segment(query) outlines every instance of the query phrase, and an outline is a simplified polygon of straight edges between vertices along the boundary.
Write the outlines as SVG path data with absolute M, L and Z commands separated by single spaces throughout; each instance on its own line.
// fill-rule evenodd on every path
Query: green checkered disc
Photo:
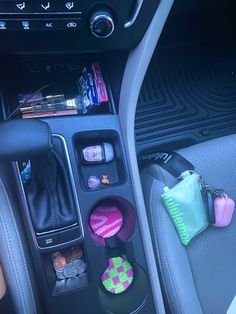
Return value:
M 101 279 L 104 286 L 106 290 L 114 294 L 118 294 L 123 292 L 128 289 L 132 282 L 134 277 L 133 273 L 133 269 L 132 267 L 127 260 L 122 257 L 115 257 L 109 259 L 109 265 L 105 272 L 103 274 Z

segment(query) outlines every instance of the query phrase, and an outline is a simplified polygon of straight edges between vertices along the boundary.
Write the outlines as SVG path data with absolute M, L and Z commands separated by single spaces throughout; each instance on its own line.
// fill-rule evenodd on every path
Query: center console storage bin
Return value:
M 114 113 L 115 110 L 110 86 L 106 68 L 103 64 L 103 58 L 98 54 L 92 58 L 85 56 L 77 57 L 73 56 L 66 60 L 62 57 L 52 58 L 48 57 L 32 58 L 26 60 L 22 57 L 11 62 L 11 66 L 6 69 L 1 65 L 1 70 L 9 76 L 9 81 L 0 79 L 1 89 L 2 114 L 4 119 L 10 118 L 33 117 L 37 117 L 42 118 L 47 116 L 54 117 L 64 115 L 90 115 Z M 96 84 L 102 80 L 103 79 L 106 87 L 107 101 L 103 98 L 99 100 L 99 93 Z M 101 74 L 99 71 L 95 81 L 95 75 L 92 76 L 94 64 L 100 66 Z M 85 68 L 90 71 L 86 79 L 86 83 L 81 81 Z M 87 107 L 88 94 L 95 103 L 94 105 Z M 16 107 L 26 101 L 26 103 L 21 109 Z M 101 101 L 100 105 L 96 104 L 96 100 Z M 50 114 L 46 113 L 49 107 Z M 83 91 L 80 86 L 84 86 Z M 84 99 L 82 107 L 82 98 Z M 87 94 L 85 95 L 85 89 Z

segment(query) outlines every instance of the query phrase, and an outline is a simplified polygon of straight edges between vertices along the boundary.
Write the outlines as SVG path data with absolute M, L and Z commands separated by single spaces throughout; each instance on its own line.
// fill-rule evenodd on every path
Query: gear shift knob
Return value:
M 42 121 L 34 119 L 19 119 L 17 120 L 8 121 L 0 124 L 0 160 L 15 161 L 21 161 L 31 159 L 41 158 L 48 155 L 52 148 L 52 137 L 51 130 L 48 124 Z

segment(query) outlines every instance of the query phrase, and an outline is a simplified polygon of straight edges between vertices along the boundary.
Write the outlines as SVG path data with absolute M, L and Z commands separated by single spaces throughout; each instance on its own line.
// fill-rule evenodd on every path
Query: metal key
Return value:
M 199 176 L 199 181 L 201 185 L 202 189 L 202 190 L 210 192 L 214 198 L 219 197 L 224 197 L 225 195 L 225 191 L 222 189 L 220 189 L 212 187 L 209 185 L 205 183 L 204 182 L 201 176 Z

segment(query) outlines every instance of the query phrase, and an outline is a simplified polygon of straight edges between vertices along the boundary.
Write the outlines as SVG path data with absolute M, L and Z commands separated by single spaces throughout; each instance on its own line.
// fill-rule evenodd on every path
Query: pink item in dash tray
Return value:
M 105 205 L 99 206 L 94 209 L 90 217 L 89 223 L 92 230 L 95 234 L 103 238 L 109 238 L 113 236 L 119 232 L 123 224 L 123 218 L 121 212 L 117 206 L 107 204 Z
M 93 73 L 94 75 L 94 79 L 96 86 L 98 97 L 100 101 L 100 103 L 108 102 L 108 96 L 105 83 L 102 76 L 101 69 L 99 63 L 93 63 L 92 66 Z

